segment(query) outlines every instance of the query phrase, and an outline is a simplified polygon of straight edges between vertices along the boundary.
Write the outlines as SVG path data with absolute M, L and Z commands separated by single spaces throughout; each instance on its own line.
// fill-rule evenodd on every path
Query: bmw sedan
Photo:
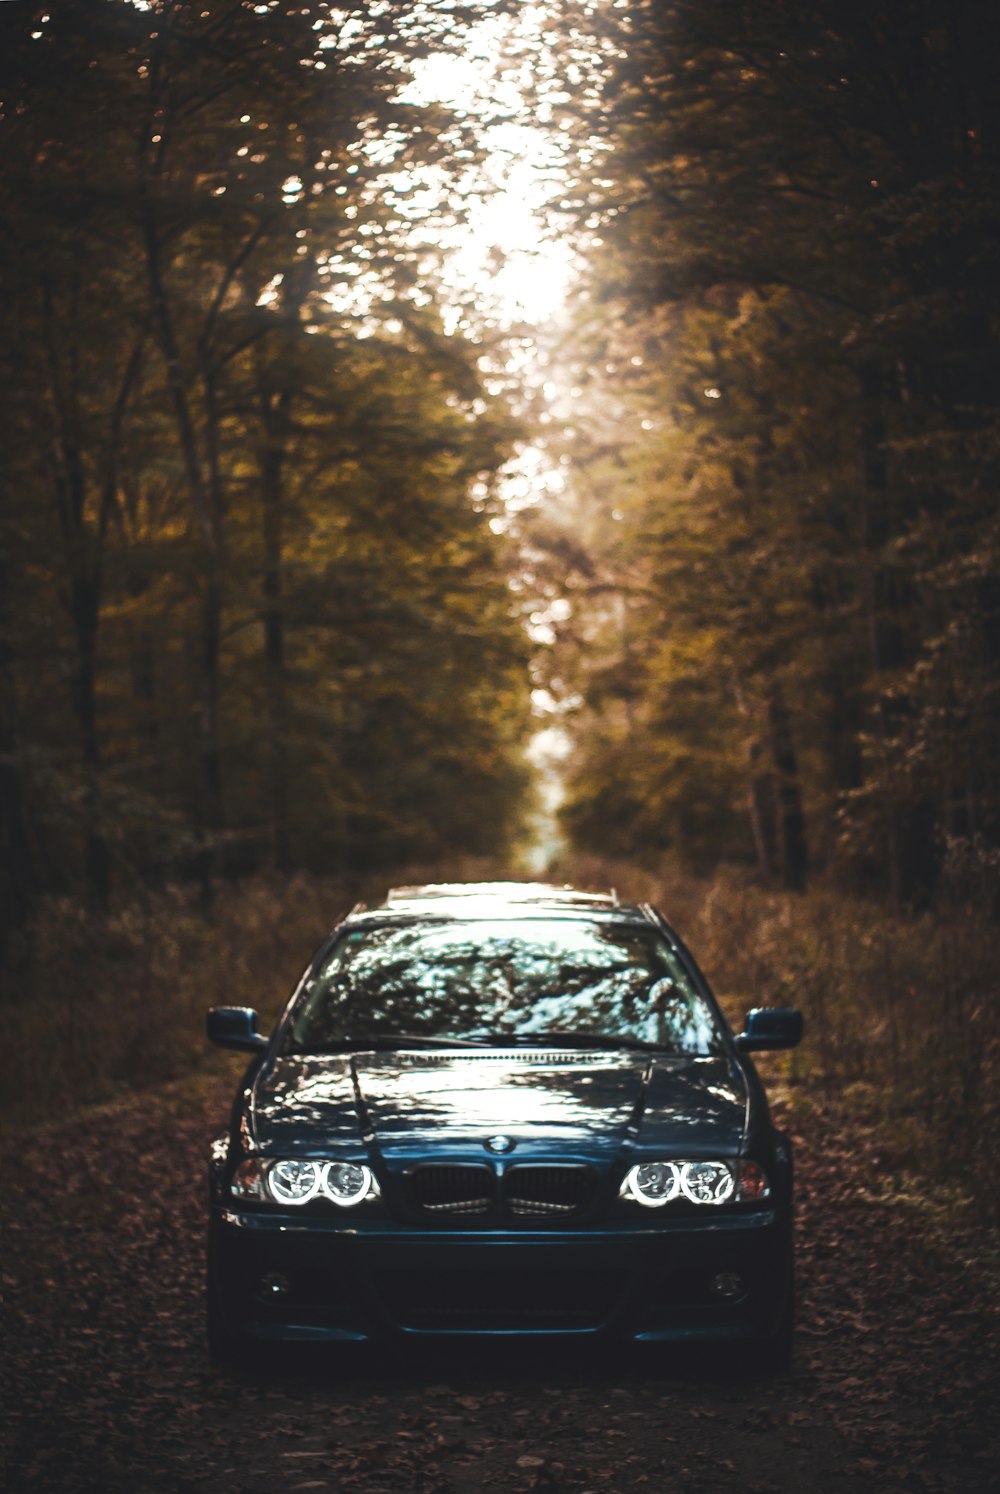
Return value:
M 691 955 L 657 910 L 606 896 L 532 884 L 484 883 L 396 888 L 379 908 L 358 907 L 330 934 L 305 972 L 270 1037 L 259 1034 L 253 1009 L 218 1007 L 207 1016 L 212 1041 L 253 1054 L 226 1131 L 212 1146 L 208 1251 L 208 1323 L 212 1353 L 228 1359 L 266 1341 L 354 1344 L 520 1336 L 655 1345 L 716 1345 L 766 1367 L 780 1367 L 790 1350 L 793 1307 L 792 1162 L 788 1138 L 774 1127 L 750 1052 L 792 1047 L 802 1035 L 802 1017 L 791 1010 L 754 1009 L 734 1037 Z

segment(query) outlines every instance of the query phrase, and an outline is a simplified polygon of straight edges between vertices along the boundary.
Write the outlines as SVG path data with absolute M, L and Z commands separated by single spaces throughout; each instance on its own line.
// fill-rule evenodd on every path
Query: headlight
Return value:
M 267 1170 L 267 1184 L 274 1199 L 282 1204 L 300 1205 L 309 1201 L 319 1192 L 321 1181 L 321 1166 L 313 1161 L 282 1160 L 272 1164 Z
M 638 1164 L 629 1170 L 622 1183 L 621 1195 L 647 1207 L 662 1206 L 682 1196 L 690 1202 L 701 1205 L 720 1205 L 728 1202 L 757 1203 L 770 1196 L 770 1187 L 766 1174 L 756 1162 L 747 1158 L 734 1162 L 718 1160 L 680 1161 L 661 1161 Z
M 322 1184 L 324 1192 L 334 1202 L 346 1208 L 358 1203 L 374 1190 L 374 1178 L 369 1168 L 359 1164 L 333 1162 L 327 1164 L 323 1171 Z
M 731 1167 L 722 1161 L 686 1162 L 681 1169 L 680 1185 L 685 1197 L 698 1204 L 720 1204 L 729 1200 L 735 1192 L 735 1181 Z
M 677 1196 L 680 1186 L 680 1176 L 677 1166 L 671 1162 L 654 1162 L 633 1167 L 626 1176 L 625 1189 L 639 1203 L 648 1207 L 656 1207 L 667 1203 Z
M 243 1161 L 236 1170 L 229 1189 L 235 1198 L 278 1203 L 287 1206 L 297 1206 L 305 1204 L 321 1195 L 341 1207 L 352 1207 L 367 1197 L 377 1197 L 379 1193 L 377 1181 L 369 1168 L 361 1164 L 299 1159 L 268 1159 L 253 1157 Z

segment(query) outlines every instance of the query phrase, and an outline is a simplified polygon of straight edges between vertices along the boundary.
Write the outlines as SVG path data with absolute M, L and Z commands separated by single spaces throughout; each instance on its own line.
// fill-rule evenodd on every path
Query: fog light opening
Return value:
M 291 1284 L 288 1278 L 283 1273 L 272 1272 L 264 1275 L 260 1280 L 257 1291 L 258 1298 L 262 1301 L 273 1301 L 287 1297 L 291 1292 Z
M 708 1284 L 710 1295 L 718 1301 L 733 1302 L 746 1294 L 746 1285 L 742 1277 L 737 1272 L 720 1272 L 711 1277 Z

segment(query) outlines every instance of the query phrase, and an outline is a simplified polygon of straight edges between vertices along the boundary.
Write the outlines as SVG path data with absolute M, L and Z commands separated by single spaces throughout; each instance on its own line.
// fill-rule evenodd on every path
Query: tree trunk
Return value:
M 867 364 L 860 373 L 862 412 L 859 427 L 859 463 L 863 505 L 862 592 L 871 672 L 876 674 L 901 662 L 901 638 L 897 620 L 892 614 L 891 591 L 882 556 L 891 531 L 889 508 L 889 481 L 886 448 L 883 377 L 877 368 Z M 901 904 L 904 894 L 899 813 L 897 806 L 884 797 L 883 806 L 886 864 L 888 887 L 893 903 Z M 880 693 L 873 707 L 874 734 L 886 753 L 894 732 L 889 701 Z
M 772 690 L 768 703 L 768 719 L 771 737 L 771 747 L 777 783 L 778 838 L 783 886 L 788 890 L 801 891 L 805 888 L 808 871 L 808 858 L 805 818 L 798 775 L 797 759 L 792 738 L 790 719 L 783 693 L 778 686 Z
M 182 373 L 179 349 L 165 286 L 155 212 L 147 189 L 145 201 L 144 230 L 148 276 L 157 332 L 177 428 L 188 489 L 203 541 L 203 565 L 201 618 L 199 743 L 200 819 L 210 843 L 224 822 L 224 810 L 218 722 L 220 682 L 220 652 L 223 585 L 223 554 L 221 520 L 216 496 L 207 491 L 194 421 Z M 215 863 L 214 849 L 209 842 L 200 859 L 200 873 L 207 889 Z
M 112 411 L 107 472 L 96 525 L 87 523 L 87 477 L 81 450 L 79 399 L 81 393 L 72 343 L 65 358 L 59 342 L 60 319 L 48 285 L 43 285 L 42 299 L 56 450 L 54 477 L 55 502 L 65 546 L 67 598 L 75 645 L 75 666 L 72 703 L 79 727 L 83 778 L 85 872 L 90 891 L 101 908 L 107 908 L 110 895 L 110 862 L 101 823 L 102 813 L 99 798 L 100 747 L 97 714 L 97 637 L 100 618 L 102 557 L 108 518 L 114 495 L 117 452 L 125 408 L 138 366 L 138 345 L 127 365 Z
M 288 854 L 287 690 L 286 685 L 283 585 L 284 518 L 283 505 L 284 427 L 291 401 L 287 388 L 274 406 L 264 397 L 261 402 L 265 409 L 265 443 L 261 466 L 262 534 L 264 555 L 263 598 L 264 652 L 268 729 L 269 852 L 272 870 L 279 871 L 286 869 Z
M 269 858 L 272 870 L 281 871 L 287 868 L 289 851 L 288 836 L 288 706 L 284 598 L 285 482 L 291 418 L 296 389 L 288 368 L 287 358 L 281 378 L 271 383 L 263 357 L 257 356 L 258 397 L 262 431 L 260 466 L 261 490 L 261 534 L 263 551 L 262 610 L 268 731 L 268 794 Z M 310 265 L 303 265 L 285 278 L 281 311 L 285 329 L 297 334 L 312 272 Z
M 763 881 L 770 884 L 778 870 L 776 831 L 778 813 L 773 774 L 767 769 L 763 743 L 755 737 L 749 744 L 748 808 L 755 849 L 758 871 Z
M 19 728 L 16 672 L 10 629 L 11 610 L 8 565 L 0 551 L 0 967 L 13 966 L 15 970 L 28 961 L 28 945 L 21 938 L 12 945 L 12 937 L 26 930 L 32 907 L 35 889 L 35 868 L 28 836 L 21 776 L 18 764 Z M 19 952 L 15 960 L 9 956 L 13 948 Z
M 86 810 L 85 855 L 88 882 L 100 907 L 106 910 L 110 896 L 110 858 L 100 821 L 102 813 L 98 783 L 101 761 L 97 708 L 96 677 L 96 651 L 99 616 L 100 586 L 95 578 L 76 576 L 73 583 L 71 609 L 76 639 L 77 665 L 75 688 L 75 707 L 81 735 L 82 756 L 86 780 L 84 801 Z

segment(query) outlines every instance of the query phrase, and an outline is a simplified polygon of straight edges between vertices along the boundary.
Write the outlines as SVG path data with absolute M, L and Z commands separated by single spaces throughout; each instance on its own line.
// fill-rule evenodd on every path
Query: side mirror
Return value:
M 206 1027 L 208 1039 L 221 1047 L 244 1051 L 257 1052 L 263 1051 L 268 1046 L 268 1039 L 257 1031 L 257 1014 L 255 1010 L 247 1007 L 216 1007 L 207 1012 Z
M 796 1009 L 756 1008 L 746 1013 L 744 1031 L 736 1036 L 735 1041 L 741 1052 L 782 1050 L 796 1047 L 802 1039 L 804 1027 L 802 1014 Z

